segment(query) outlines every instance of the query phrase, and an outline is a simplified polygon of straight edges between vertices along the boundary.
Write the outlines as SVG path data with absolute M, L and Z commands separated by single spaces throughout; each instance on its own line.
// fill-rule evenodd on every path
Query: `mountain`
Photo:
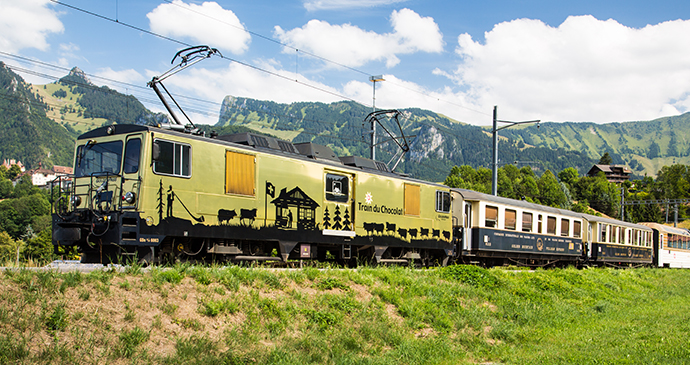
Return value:
M 54 164 L 71 165 L 74 137 L 88 130 L 111 123 L 154 124 L 168 121 L 166 115 L 149 112 L 134 96 L 125 95 L 107 87 L 94 85 L 83 72 L 76 67 L 55 83 L 33 86 L 26 83 L 3 64 L 0 64 L 0 106 L 4 111 L 0 118 L 3 137 L 0 141 L 0 158 L 16 158 L 33 168 L 40 162 L 47 166 Z M 614 158 L 614 162 L 628 165 L 638 177 L 645 174 L 654 175 L 662 166 L 677 163 L 690 164 L 690 113 L 651 121 L 602 124 L 586 123 L 542 123 L 540 129 L 533 126 L 519 126 L 500 131 L 499 164 L 530 165 L 538 174 L 548 169 L 556 173 L 571 166 L 584 175 L 605 151 Z M 223 101 L 218 122 L 215 126 L 199 126 L 209 133 L 213 130 L 221 134 L 251 130 L 273 135 L 296 143 L 308 141 L 329 146 L 340 156 L 351 155 L 369 157 L 370 126 L 363 123 L 371 109 L 350 101 L 327 103 L 298 102 L 289 104 L 228 96 Z M 382 119 L 381 124 L 402 142 L 400 128 L 409 143 L 410 150 L 395 170 L 415 177 L 433 181 L 443 181 L 453 165 L 492 168 L 492 142 L 490 129 L 464 124 L 428 110 L 410 108 L 402 110 L 406 116 L 398 121 Z M 377 160 L 393 165 L 398 147 L 382 129 L 378 126 Z
M 242 125 L 296 142 L 310 141 L 315 143 L 328 145 L 340 156 L 355 155 L 369 157 L 369 125 L 363 125 L 364 120 L 371 110 L 358 103 L 347 101 L 335 102 L 330 104 L 301 102 L 288 104 L 227 96 L 223 101 L 217 126 Z M 401 122 L 402 131 L 409 139 L 410 151 L 396 170 L 420 178 L 433 181 L 443 181 L 453 165 L 465 165 L 491 167 L 492 157 L 492 135 L 482 128 L 457 122 L 437 113 L 416 108 L 401 110 L 410 116 Z M 540 171 L 550 169 L 557 172 L 568 167 L 574 167 L 582 173 L 587 171 L 594 162 L 592 158 L 579 151 L 572 151 L 561 148 L 554 149 L 541 147 L 534 148 L 503 138 L 499 144 L 500 164 L 519 162 L 531 165 L 533 169 Z M 397 145 L 379 129 L 378 140 L 390 142 L 381 145 L 377 153 L 377 161 L 389 162 L 397 150 Z M 392 131 L 399 129 L 395 123 L 384 121 L 385 128 Z
M 514 140 L 539 147 L 560 148 L 583 151 L 591 158 L 597 160 L 607 151 L 613 158 L 615 164 L 624 164 L 631 168 L 637 176 L 650 175 L 656 175 L 660 168 L 678 163 L 690 164 L 690 112 L 681 115 L 661 118 L 650 121 L 644 121 L 602 124 L 586 123 L 542 123 L 539 129 L 534 126 L 505 130 L 500 133 Z
M 74 136 L 70 132 L 47 117 L 46 113 L 47 107 L 41 96 L 33 91 L 31 86 L 0 61 L 0 113 L 0 130 L 2 131 L 0 139 L 0 160 L 9 159 L 16 159 L 23 162 L 28 168 L 34 168 L 41 164 L 45 167 L 50 167 L 55 164 L 69 166 L 72 160 L 74 145 Z

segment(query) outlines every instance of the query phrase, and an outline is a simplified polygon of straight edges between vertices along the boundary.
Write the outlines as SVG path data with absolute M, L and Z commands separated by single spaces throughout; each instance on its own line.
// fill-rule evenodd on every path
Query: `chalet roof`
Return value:
M 599 171 L 606 173 L 625 173 L 629 174 L 633 172 L 624 165 L 611 165 L 595 164 L 588 173 L 588 175 L 592 175 Z

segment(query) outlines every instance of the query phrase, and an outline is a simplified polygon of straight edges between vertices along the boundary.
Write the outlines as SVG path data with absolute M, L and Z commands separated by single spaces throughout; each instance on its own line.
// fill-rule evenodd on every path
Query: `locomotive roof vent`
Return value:
M 334 162 L 341 163 L 340 159 L 338 157 L 329 147 L 322 145 L 316 144 L 309 142 L 294 144 L 300 154 L 316 160 L 325 160 Z
M 368 169 L 381 171 L 386 172 L 390 172 L 385 164 L 381 162 L 361 157 L 355 156 L 349 156 L 345 157 L 340 157 L 341 162 L 345 165 L 362 168 L 363 169 Z
M 263 148 L 280 151 L 288 153 L 297 154 L 298 152 L 294 145 L 287 141 L 268 136 L 261 135 L 253 133 L 246 132 L 244 133 L 240 133 L 218 136 L 217 139 L 259 148 Z

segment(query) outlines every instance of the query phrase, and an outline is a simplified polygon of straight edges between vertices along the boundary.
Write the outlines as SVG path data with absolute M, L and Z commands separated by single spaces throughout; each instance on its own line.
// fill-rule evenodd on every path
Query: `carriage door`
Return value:
M 464 201 L 464 227 L 463 250 L 470 250 L 471 246 L 471 241 L 472 225 L 471 227 L 472 219 L 472 206 L 470 202 Z
M 127 136 L 125 144 L 123 163 L 121 187 L 121 207 L 126 210 L 129 209 L 136 210 L 138 206 L 137 202 L 140 194 L 140 169 L 142 138 L 142 134 Z
M 355 237 L 354 190 L 354 174 L 326 171 L 324 178 L 325 188 L 322 224 L 323 229 L 322 234 L 330 236 Z
M 590 250 L 592 249 L 593 233 L 593 224 L 590 222 L 588 222 L 588 229 L 586 245 L 584 249 L 586 258 L 587 257 L 591 257 L 590 254 Z

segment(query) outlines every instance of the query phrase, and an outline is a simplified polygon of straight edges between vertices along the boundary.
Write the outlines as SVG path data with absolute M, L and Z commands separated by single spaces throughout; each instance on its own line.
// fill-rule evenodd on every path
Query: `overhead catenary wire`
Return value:
M 185 42 L 153 32 L 137 26 L 120 21 L 116 17 L 115 19 L 56 0 L 50 0 L 52 2 L 100 19 L 112 22 L 174 43 L 185 46 L 192 46 Z M 224 59 L 271 75 L 289 81 L 297 83 L 316 90 L 322 92 L 347 100 L 359 103 L 366 106 L 369 103 L 363 103 L 349 97 L 327 89 L 283 75 L 277 72 L 269 70 L 229 57 L 221 57 Z M 294 48 L 297 52 L 301 52 L 330 63 L 337 64 L 364 75 L 369 75 L 369 73 L 329 60 L 323 57 Z M 446 128 L 440 128 L 445 133 L 452 135 L 457 138 L 463 139 L 473 144 L 482 145 L 482 144 L 451 132 Z M 293 47 L 254 32 L 244 29 L 257 37 L 275 42 L 285 47 Z M 442 101 L 482 114 L 489 115 L 487 114 L 437 97 L 433 97 L 435 100 Z M 428 97 L 428 94 L 393 82 L 388 82 L 388 84 L 399 86 L 411 91 Z M 213 103 L 204 100 L 188 97 L 191 100 L 206 103 Z M 133 87 L 143 88 L 137 85 L 127 84 Z M 417 123 L 426 124 L 419 121 L 411 121 Z M 202 113 L 211 114 L 210 112 L 201 111 Z M 336 138 L 338 137 L 328 136 L 330 138 Z
M 191 12 L 248 33 L 261 39 L 289 48 L 320 60 L 324 62 L 332 64 L 363 75 L 369 76 L 373 74 L 318 55 L 279 41 L 242 27 L 240 27 L 204 13 L 198 12 L 191 8 L 179 5 L 169 0 L 163 0 L 166 2 Z M 120 21 L 116 18 L 112 18 L 68 4 L 62 1 L 56 0 L 49 0 L 53 3 L 105 20 L 166 40 L 188 47 L 193 46 L 186 42 L 151 31 L 145 29 L 131 24 Z M 274 76 L 280 77 L 329 94 L 369 106 L 368 103 L 361 102 L 344 95 L 340 94 L 306 83 L 276 73 L 229 57 L 224 58 L 242 65 L 250 67 L 260 71 L 268 73 Z M 389 81 L 387 83 L 407 90 L 426 97 L 430 97 L 436 100 L 486 116 L 490 116 L 490 114 L 447 100 L 437 97 L 432 97 L 427 93 L 416 90 L 395 82 Z

